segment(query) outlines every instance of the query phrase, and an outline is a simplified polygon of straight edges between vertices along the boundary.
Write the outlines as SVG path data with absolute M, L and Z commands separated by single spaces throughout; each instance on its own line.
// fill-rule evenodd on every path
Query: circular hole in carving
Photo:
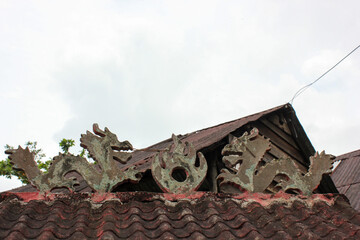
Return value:
M 175 168 L 172 172 L 171 176 L 177 181 L 179 182 L 183 182 L 185 181 L 187 177 L 187 173 L 185 169 L 183 168 Z

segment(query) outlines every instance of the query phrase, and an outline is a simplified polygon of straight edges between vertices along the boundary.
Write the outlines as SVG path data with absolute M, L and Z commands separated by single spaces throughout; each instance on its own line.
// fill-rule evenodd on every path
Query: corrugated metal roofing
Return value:
M 333 176 L 334 178 L 332 179 L 336 179 L 336 186 L 345 186 L 360 182 L 360 176 L 359 172 L 360 168 L 360 156 L 356 156 L 345 160 L 342 160 L 343 162 L 339 164 L 339 165 L 334 172 Z
M 194 146 L 196 150 L 199 150 L 209 146 L 216 142 L 220 141 L 222 139 L 232 132 L 250 122 L 255 121 L 267 114 L 274 112 L 283 108 L 291 107 L 291 105 L 286 104 L 261 112 L 238 119 L 207 128 L 183 135 L 179 140 L 191 142 Z M 139 170 L 145 171 L 150 168 L 151 157 L 155 155 L 155 152 L 139 151 L 134 151 L 133 156 L 124 167 L 125 168 L 135 164 Z M 151 149 L 164 149 L 168 147 L 172 144 L 172 139 L 170 138 L 149 147 Z
M 331 176 L 335 185 L 340 193 L 345 194 L 349 199 L 351 204 L 356 210 L 360 211 L 360 149 L 352 152 L 341 155 L 336 158 L 335 161 L 341 161 L 339 165 L 335 169 Z
M 360 199 L 359 201 L 360 195 L 360 183 L 356 183 L 349 186 L 348 190 L 347 190 L 345 195 L 347 196 L 350 202 L 354 209 L 360 211 Z

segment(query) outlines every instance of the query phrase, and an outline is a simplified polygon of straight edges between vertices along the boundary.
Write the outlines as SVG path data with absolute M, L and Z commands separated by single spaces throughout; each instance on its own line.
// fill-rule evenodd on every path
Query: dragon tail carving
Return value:
M 226 145 L 222 151 L 224 163 L 227 168 L 223 169 L 219 175 L 220 185 L 229 184 L 237 186 L 241 191 L 258 192 L 263 192 L 270 184 L 276 176 L 280 175 L 285 176 L 275 187 L 275 189 L 286 191 L 291 190 L 306 195 L 310 195 L 319 185 L 323 175 L 331 173 L 331 170 L 334 157 L 324 152 L 316 154 L 310 158 L 310 166 L 308 171 L 305 175 L 300 171 L 295 161 L 289 158 L 285 158 L 275 159 L 267 163 L 263 167 L 258 167 L 260 162 L 265 154 L 271 147 L 270 140 L 260 135 L 258 130 L 255 127 L 249 134 L 246 132 L 240 137 L 233 140 L 230 144 Z M 238 169 L 233 167 L 239 165 Z

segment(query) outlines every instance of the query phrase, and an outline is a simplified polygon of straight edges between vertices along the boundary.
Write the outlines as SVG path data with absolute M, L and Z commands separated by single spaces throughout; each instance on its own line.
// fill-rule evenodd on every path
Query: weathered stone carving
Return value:
M 222 151 L 224 165 L 229 169 L 222 169 L 217 179 L 221 180 L 220 185 L 229 184 L 234 185 L 242 191 L 255 192 L 263 192 L 270 184 L 277 175 L 282 175 L 287 177 L 281 180 L 274 188 L 285 191 L 291 190 L 306 195 L 311 195 L 320 183 L 321 179 L 324 174 L 330 174 L 333 161 L 333 156 L 322 152 L 310 157 L 310 165 L 309 170 L 306 174 L 302 174 L 295 163 L 293 159 L 275 159 L 259 168 L 258 165 L 264 156 L 266 151 L 270 150 L 271 145 L 270 141 L 259 134 L 258 129 L 254 128 L 249 135 L 246 131 L 240 138 L 234 138 L 232 142 L 224 147 Z
M 119 152 L 125 150 L 132 150 L 132 145 L 127 141 L 121 142 L 117 139 L 116 135 L 112 133 L 105 127 L 105 131 L 99 129 L 98 125 L 94 123 L 93 128 L 95 135 L 88 131 L 86 134 L 81 135 L 81 146 L 85 148 L 89 151 L 91 157 L 99 164 L 101 171 L 99 171 L 83 157 L 75 156 L 71 154 L 60 154 L 54 158 L 47 173 L 41 172 L 38 168 L 33 155 L 28 148 L 24 149 L 20 147 L 15 150 L 8 150 L 6 152 L 14 165 L 14 168 L 24 170 L 30 182 L 39 189 L 40 192 L 49 192 L 55 188 L 65 187 L 74 190 L 74 185 L 79 183 L 73 178 L 65 178 L 65 174 L 74 171 L 78 172 L 84 179 L 90 187 L 99 192 L 109 192 L 118 185 L 126 181 L 138 182 L 141 178 L 141 174 L 133 167 L 129 168 L 125 170 L 121 170 L 117 161 L 123 164 L 131 158 L 131 153 L 125 152 Z
M 155 155 L 152 165 L 152 173 L 153 177 L 159 186 L 164 192 L 177 193 L 189 193 L 197 190 L 206 177 L 207 169 L 207 163 L 205 158 L 201 152 L 198 153 L 198 160 L 196 157 L 196 150 L 189 142 L 182 143 L 173 133 L 172 138 L 174 143 L 174 147 L 171 153 L 169 148 L 161 154 L 159 153 Z M 180 174 L 180 178 L 176 177 Z

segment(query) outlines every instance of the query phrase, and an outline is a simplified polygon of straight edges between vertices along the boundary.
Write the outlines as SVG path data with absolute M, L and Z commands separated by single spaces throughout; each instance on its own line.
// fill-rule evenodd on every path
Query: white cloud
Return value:
M 1 191 L 3 191 L 16 188 L 22 186 L 22 185 L 21 181 L 20 181 L 14 177 L 10 179 L 6 178 L 2 176 L 0 176 L 0 187 Z

